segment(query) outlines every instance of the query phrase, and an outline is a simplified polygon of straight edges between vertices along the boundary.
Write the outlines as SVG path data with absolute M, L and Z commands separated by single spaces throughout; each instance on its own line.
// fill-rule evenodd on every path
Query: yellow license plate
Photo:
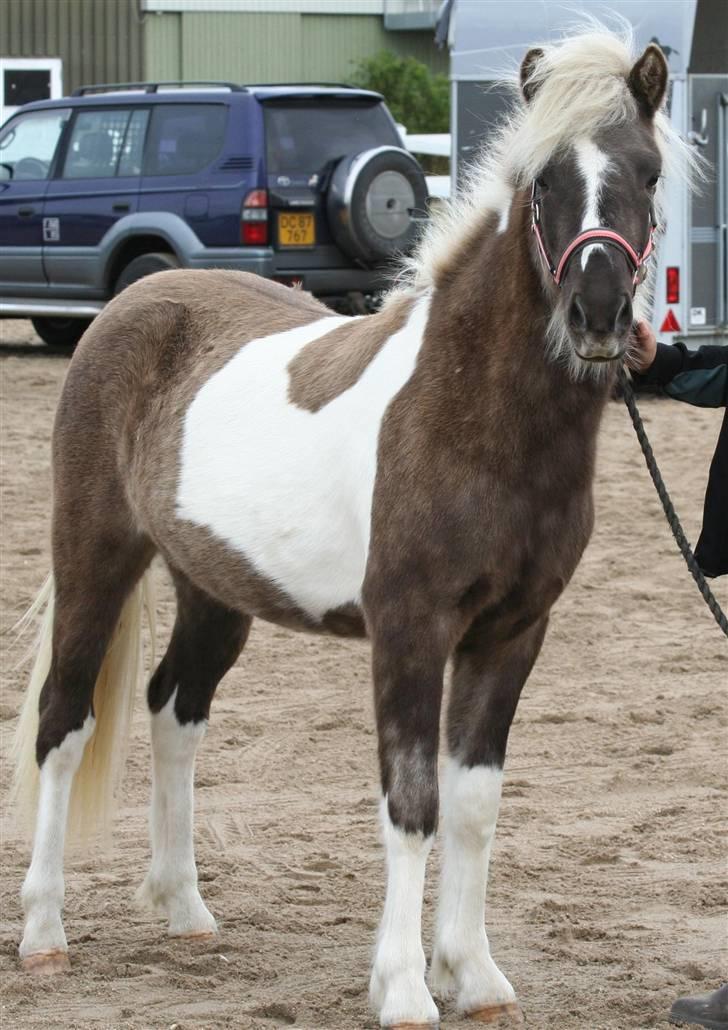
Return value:
M 278 212 L 278 235 L 279 245 L 283 247 L 309 247 L 315 245 L 315 222 L 313 213 L 286 213 Z

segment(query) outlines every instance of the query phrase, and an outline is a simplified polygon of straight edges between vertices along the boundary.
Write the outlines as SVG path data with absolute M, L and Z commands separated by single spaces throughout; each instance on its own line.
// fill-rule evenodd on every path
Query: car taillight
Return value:
M 254 189 L 245 196 L 241 211 L 241 242 L 245 245 L 268 245 L 268 195 L 266 189 Z
M 667 267 L 666 272 L 666 295 L 667 303 L 679 303 L 680 297 L 680 271 L 679 267 Z

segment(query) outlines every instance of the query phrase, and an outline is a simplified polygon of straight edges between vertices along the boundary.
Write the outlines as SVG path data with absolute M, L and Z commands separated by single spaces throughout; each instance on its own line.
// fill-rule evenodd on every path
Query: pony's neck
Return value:
M 438 339 L 438 351 L 459 364 L 465 362 L 476 375 L 479 369 L 487 375 L 494 371 L 500 375 L 504 365 L 510 366 L 513 377 L 522 377 L 526 385 L 547 379 L 551 387 L 558 385 L 561 391 L 607 395 L 617 372 L 575 380 L 564 362 L 552 360 L 547 334 L 554 307 L 552 292 L 544 287 L 531 231 L 529 198 L 525 190 L 514 194 L 506 228 L 499 231 L 499 213 L 490 213 L 459 244 L 455 243 L 450 264 L 439 276 L 433 297 L 431 323 Z
M 566 366 L 551 359 L 546 331 L 553 311 L 549 291 L 545 290 L 532 246 L 528 197 L 524 191 L 514 194 L 506 230 L 498 232 L 498 214 L 485 217 L 481 227 L 455 247 L 449 267 L 442 272 L 434 291 L 425 350 L 427 359 L 440 381 L 448 382 L 456 369 L 461 385 L 457 403 L 469 408 L 470 418 L 492 420 L 494 409 L 526 431 L 527 413 L 538 411 L 542 432 L 558 431 L 566 420 L 588 436 L 595 436 L 605 401 L 613 381 L 613 375 L 575 380 Z
M 454 242 L 452 257 L 447 267 L 440 272 L 432 307 L 444 307 L 458 323 L 464 322 L 477 338 L 487 339 L 489 353 L 505 347 L 513 360 L 519 351 L 528 349 L 531 361 L 538 356 L 532 353 L 531 342 L 534 334 L 542 333 L 545 347 L 545 331 L 551 311 L 530 251 L 530 221 L 527 197 L 521 191 L 513 196 L 505 230 L 500 230 L 501 216 L 496 212 L 485 214 L 479 225 L 472 226 L 467 236 Z

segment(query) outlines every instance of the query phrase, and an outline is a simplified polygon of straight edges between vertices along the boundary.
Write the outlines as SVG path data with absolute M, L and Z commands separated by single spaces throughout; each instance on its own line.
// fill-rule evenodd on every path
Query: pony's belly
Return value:
M 357 517 L 355 499 L 340 497 L 338 504 L 307 507 L 296 503 L 296 494 L 300 498 L 302 490 L 275 491 L 270 483 L 268 503 L 255 503 L 253 486 L 241 480 L 225 494 L 215 492 L 208 477 L 201 477 L 196 486 L 204 500 L 196 504 L 194 522 L 207 530 L 207 566 L 196 569 L 195 580 L 205 579 L 211 574 L 228 582 L 217 584 L 216 593 L 224 592 L 226 602 L 256 615 L 289 625 L 304 620 L 307 629 L 324 620 L 329 613 L 359 605 L 367 558 L 368 537 Z M 192 538 L 186 552 L 189 561 L 191 549 L 199 550 Z M 360 506 L 367 510 L 367 497 L 362 497 Z M 220 577 L 212 566 L 224 571 Z M 259 480 L 254 489 L 261 490 Z

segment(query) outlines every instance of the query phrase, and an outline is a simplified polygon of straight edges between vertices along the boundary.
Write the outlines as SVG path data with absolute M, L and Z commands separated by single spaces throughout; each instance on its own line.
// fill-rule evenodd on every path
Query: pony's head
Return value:
M 637 58 L 627 24 L 615 33 L 590 20 L 588 29 L 529 51 L 513 83 L 514 104 L 467 175 L 452 202 L 433 218 L 408 263 L 408 290 L 435 290 L 450 278 L 454 267 L 478 254 L 483 241 L 508 233 L 525 235 L 547 299 L 549 357 L 567 365 L 573 378 L 602 375 L 626 348 L 635 304 L 645 313 L 644 256 L 651 247 L 653 215 L 661 223 L 662 171 L 684 175 L 701 171 L 699 155 L 680 138 L 661 109 L 668 81 L 667 64 L 660 48 L 652 44 Z M 521 205 L 530 206 L 538 228 L 530 234 L 516 214 Z M 598 237 L 582 235 L 596 229 Z
M 600 98 L 593 68 L 587 68 L 583 89 L 594 94 L 581 100 L 572 96 L 579 83 L 559 47 L 555 53 L 537 49 L 528 52 L 521 67 L 521 89 L 527 110 L 524 122 L 560 123 L 571 109 L 574 120 L 569 131 L 561 127 L 559 144 L 533 172 L 531 199 L 533 230 L 533 258 L 541 267 L 545 288 L 552 300 L 551 337 L 559 350 L 568 349 L 570 364 L 614 361 L 625 352 L 633 320 L 633 297 L 647 270 L 645 263 L 653 247 L 656 193 L 662 170 L 662 158 L 654 123 L 666 93 L 668 78 L 667 64 L 659 47 L 651 44 L 637 61 L 614 80 L 604 75 L 603 88 L 608 97 Z

